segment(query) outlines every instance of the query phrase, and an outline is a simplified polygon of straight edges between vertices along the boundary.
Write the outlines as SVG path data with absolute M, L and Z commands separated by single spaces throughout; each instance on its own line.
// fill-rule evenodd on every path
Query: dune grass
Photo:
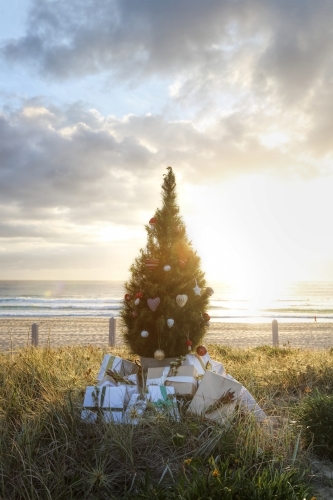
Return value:
M 306 409 L 311 396 L 329 398 L 333 391 L 333 353 L 329 351 L 302 351 L 297 349 L 264 347 L 248 349 L 236 349 L 225 346 L 211 345 L 209 351 L 212 357 L 224 363 L 226 370 L 244 385 L 254 396 L 271 419 L 268 424 L 258 424 L 251 414 L 238 410 L 227 428 L 188 414 L 186 402 L 180 405 L 181 421 L 177 423 L 158 413 L 150 405 L 138 426 L 127 426 L 101 423 L 87 425 L 80 417 L 85 386 L 95 384 L 103 354 L 111 351 L 94 347 L 40 348 L 26 348 L 12 355 L 0 354 L 0 499 L 7 499 L 158 499 L 253 499 L 268 500 L 312 499 L 311 484 L 313 479 L 309 465 L 316 430 L 306 431 Z M 112 352 L 133 359 L 123 348 L 112 348 Z

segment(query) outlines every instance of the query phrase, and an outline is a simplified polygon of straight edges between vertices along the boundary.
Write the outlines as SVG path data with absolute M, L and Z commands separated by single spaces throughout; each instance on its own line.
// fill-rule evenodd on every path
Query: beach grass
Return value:
M 177 422 L 159 414 L 150 406 L 137 426 L 98 423 L 89 425 L 81 420 L 81 410 L 85 386 L 96 384 L 96 378 L 104 353 L 109 352 L 134 360 L 124 348 L 73 347 L 43 348 L 25 347 L 14 354 L 0 354 L 0 499 L 154 499 L 196 499 L 201 498 L 224 499 L 311 499 L 322 478 L 314 473 L 311 465 L 316 452 L 316 437 L 320 429 L 307 430 L 306 410 L 309 406 L 309 398 L 329 398 L 333 388 L 333 350 L 303 350 L 286 347 L 276 348 L 265 346 L 243 349 L 213 344 L 208 346 L 212 358 L 222 362 L 228 372 L 249 390 L 270 418 L 266 423 L 257 423 L 252 414 L 237 409 L 228 427 L 187 414 L 187 403 L 180 405 L 181 420 Z

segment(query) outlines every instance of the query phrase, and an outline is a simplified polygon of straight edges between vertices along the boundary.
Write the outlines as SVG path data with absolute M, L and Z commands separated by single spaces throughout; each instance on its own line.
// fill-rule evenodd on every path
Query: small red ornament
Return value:
M 210 321 L 210 317 L 208 313 L 203 313 L 203 318 L 205 322 L 206 322 Z
M 203 345 L 201 345 L 197 347 L 196 351 L 199 356 L 204 356 L 207 352 L 207 350 L 205 346 Z
M 192 342 L 190 339 L 187 339 L 185 343 L 188 348 L 189 352 L 191 350 Z
M 125 297 L 126 302 L 127 301 L 131 300 L 131 295 L 129 294 L 125 294 L 124 299 Z
M 147 258 L 145 262 L 145 264 L 148 270 L 153 270 L 157 268 L 159 264 L 159 259 Z
M 157 222 L 157 219 L 154 217 L 152 217 L 149 221 L 150 228 L 153 230 L 155 229 L 155 226 Z
M 137 298 L 141 299 L 143 296 L 143 292 L 140 291 L 136 293 L 135 296 Z

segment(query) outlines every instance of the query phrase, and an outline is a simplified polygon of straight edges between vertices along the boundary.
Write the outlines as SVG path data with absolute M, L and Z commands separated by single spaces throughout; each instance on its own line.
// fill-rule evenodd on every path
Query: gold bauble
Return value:
M 163 360 L 165 358 L 165 354 L 163 350 L 159 349 L 154 352 L 154 358 L 157 360 Z

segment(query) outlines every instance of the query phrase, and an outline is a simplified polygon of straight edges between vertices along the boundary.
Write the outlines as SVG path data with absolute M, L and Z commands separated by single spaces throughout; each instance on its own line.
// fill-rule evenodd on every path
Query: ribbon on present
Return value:
M 111 377 L 118 383 L 122 384 L 131 385 L 131 386 L 136 385 L 137 378 L 136 375 L 127 375 L 123 376 L 121 375 L 116 371 L 109 369 L 106 370 L 106 375 L 110 376 Z
M 190 383 L 196 385 L 196 380 L 194 377 L 190 376 L 183 376 L 179 375 L 175 376 L 168 376 L 169 372 L 171 371 L 170 366 L 166 366 L 168 367 L 165 367 L 161 376 L 162 377 L 151 379 L 147 379 L 146 384 L 147 386 L 152 385 L 156 385 L 161 386 L 165 385 L 165 382 L 167 382 Z
M 167 406 L 174 406 L 173 397 L 173 395 L 167 393 L 167 390 L 165 386 L 163 385 L 161 386 L 160 387 L 160 392 L 163 399 L 159 399 L 153 403 L 155 407 L 163 408 Z M 171 395 L 171 399 L 170 397 Z

